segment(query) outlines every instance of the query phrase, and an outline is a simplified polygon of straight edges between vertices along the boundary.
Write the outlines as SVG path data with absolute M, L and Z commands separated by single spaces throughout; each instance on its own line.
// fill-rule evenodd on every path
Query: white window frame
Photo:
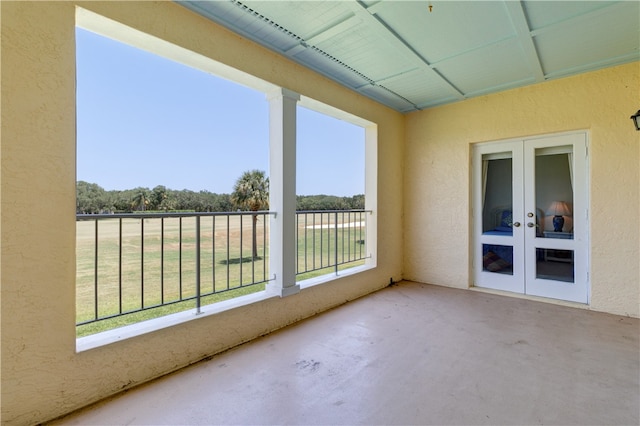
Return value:
M 277 296 L 283 297 L 298 293 L 301 289 L 337 279 L 333 273 L 297 283 L 295 269 L 297 244 L 295 240 L 296 198 L 296 150 L 296 109 L 298 105 L 365 128 L 365 210 L 370 211 L 366 227 L 367 259 L 364 265 L 346 270 L 341 276 L 352 275 L 375 267 L 377 263 L 377 124 L 283 88 L 194 52 L 125 25 L 80 7 L 76 7 L 76 23 L 77 27 L 149 52 L 265 93 L 269 102 L 270 184 L 270 211 L 275 212 L 271 219 L 270 240 L 270 274 L 274 279 L 268 283 L 266 291 L 256 293 L 209 305 L 197 317 L 204 317 Z M 173 314 L 76 339 L 76 352 L 84 351 L 195 319 L 195 309 Z

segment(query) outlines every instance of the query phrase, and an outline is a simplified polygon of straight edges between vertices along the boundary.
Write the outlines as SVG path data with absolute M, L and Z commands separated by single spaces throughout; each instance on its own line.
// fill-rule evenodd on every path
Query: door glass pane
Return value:
M 528 217 L 535 218 L 535 223 L 538 231 L 536 236 L 544 238 L 552 238 L 573 239 L 573 222 L 572 218 L 573 206 L 573 185 L 572 166 L 573 156 L 571 146 L 536 149 L 535 166 L 535 192 L 536 212 L 527 212 Z
M 487 154 L 483 155 L 482 173 L 483 227 L 483 234 L 491 235 L 508 236 L 512 236 L 512 160 L 510 152 L 494 154 Z
M 509 275 L 513 275 L 513 247 L 500 245 L 483 244 L 483 271 L 505 274 Z
M 537 248 L 536 274 L 536 278 L 568 282 L 574 282 L 574 254 L 572 250 L 564 250 Z

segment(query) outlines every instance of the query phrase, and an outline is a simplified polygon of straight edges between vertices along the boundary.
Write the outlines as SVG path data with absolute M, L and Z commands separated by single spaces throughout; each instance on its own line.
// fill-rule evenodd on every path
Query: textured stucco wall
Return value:
M 378 156 L 379 162 L 378 191 L 378 259 L 377 268 L 305 290 L 294 296 L 270 299 L 257 304 L 206 317 L 88 351 L 75 353 L 75 53 L 74 49 L 75 2 L 0 2 L 2 23 L 1 54 L 2 111 L 0 203 L 1 251 L 1 346 L 2 422 L 8 424 L 31 424 L 50 419 L 124 389 L 189 364 L 230 347 L 385 286 L 391 277 L 400 279 L 402 263 L 402 172 L 404 117 L 393 112 L 201 18 L 173 2 L 86 2 L 85 8 L 204 55 L 378 124 Z
M 446 286 L 466 288 L 471 284 L 470 263 L 470 179 L 471 143 L 578 130 L 587 130 L 590 135 L 589 160 L 590 257 L 591 309 L 639 317 L 640 260 L 640 197 L 639 187 L 640 133 L 634 130 L 630 117 L 640 106 L 640 61 L 624 65 L 482 97 L 406 115 L 405 173 L 404 180 L 405 202 L 405 223 L 404 278 Z

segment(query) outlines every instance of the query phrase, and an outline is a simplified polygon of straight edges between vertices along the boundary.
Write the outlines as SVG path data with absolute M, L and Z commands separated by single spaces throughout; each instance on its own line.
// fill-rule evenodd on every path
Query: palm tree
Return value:
M 152 190 L 149 196 L 148 202 L 149 206 L 152 210 L 159 210 L 164 207 L 166 208 L 166 201 L 168 197 L 167 191 L 168 192 L 166 187 L 162 185 L 156 185 Z
M 265 171 L 256 170 L 252 170 L 243 173 L 241 177 L 235 183 L 233 192 L 231 196 L 231 201 L 237 209 L 254 212 L 268 209 L 269 205 L 269 180 L 265 175 Z M 258 259 L 256 228 L 258 215 L 254 213 L 253 218 L 252 236 L 253 240 L 253 259 Z
M 134 196 L 132 202 L 132 209 L 137 209 L 142 211 L 146 211 L 146 207 L 149 203 L 148 189 L 139 187 L 134 189 Z

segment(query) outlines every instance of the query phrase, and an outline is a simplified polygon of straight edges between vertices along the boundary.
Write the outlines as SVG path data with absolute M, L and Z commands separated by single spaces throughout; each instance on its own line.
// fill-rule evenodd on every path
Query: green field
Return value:
M 80 323 L 94 319 L 95 315 L 99 318 L 119 315 L 113 318 L 77 326 L 78 337 L 177 312 L 195 308 L 196 300 L 178 301 L 196 296 L 197 267 L 196 218 L 157 218 L 139 219 L 131 218 L 98 220 L 98 248 L 95 247 L 96 221 L 77 221 L 76 255 L 76 322 Z M 229 216 L 202 217 L 200 225 L 200 280 L 201 304 L 205 305 L 251 293 L 264 290 L 266 281 L 270 279 L 268 245 L 269 238 L 268 217 L 260 216 L 256 228 L 258 258 L 252 259 L 252 216 Z M 335 260 L 336 230 L 333 216 L 330 220 L 318 217 L 300 222 L 298 232 L 298 271 L 320 269 L 298 275 L 299 280 L 333 272 Z M 364 260 L 350 261 L 364 256 L 363 228 L 354 226 L 337 229 L 338 260 L 340 270 L 364 264 Z M 120 316 L 119 314 L 143 309 L 147 310 Z

